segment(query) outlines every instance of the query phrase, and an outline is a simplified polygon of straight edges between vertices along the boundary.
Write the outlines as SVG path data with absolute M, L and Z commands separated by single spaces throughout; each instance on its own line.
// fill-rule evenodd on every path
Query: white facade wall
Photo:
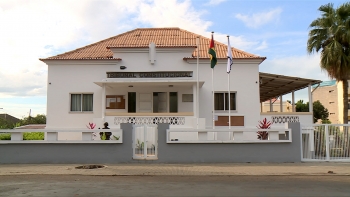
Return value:
M 182 59 L 185 57 L 191 57 L 194 48 L 157 48 L 155 65 L 150 63 L 148 49 L 136 49 L 122 52 L 112 49 L 117 57 L 121 58 L 121 61 L 115 60 L 51 60 L 45 61 L 48 65 L 47 118 L 47 128 L 84 128 L 89 122 L 102 117 L 102 98 L 103 88 L 92 82 L 100 82 L 106 78 L 106 72 L 147 72 L 170 71 L 193 71 L 193 76 L 192 80 L 196 81 L 196 63 L 192 60 L 188 62 Z M 237 110 L 231 112 L 232 116 L 236 115 L 245 117 L 245 127 L 255 127 L 257 122 L 260 118 L 259 85 L 259 70 L 258 66 L 261 60 L 250 60 L 234 60 L 231 73 L 231 92 L 236 92 Z M 199 67 L 199 81 L 205 81 L 199 92 L 199 96 L 200 100 L 199 113 L 200 118 L 206 118 L 206 127 L 212 128 L 212 108 L 213 104 L 212 95 L 212 70 L 210 67 L 209 60 L 201 60 Z M 106 95 L 125 95 L 126 107 L 127 105 L 127 91 L 148 93 L 157 92 L 178 92 L 178 112 L 192 112 L 194 103 L 182 103 L 182 94 L 193 94 L 192 85 L 186 86 L 177 86 L 174 83 L 174 87 L 134 87 L 129 90 L 128 87 L 122 88 L 106 87 Z M 70 93 L 93 93 L 93 112 L 70 112 Z M 214 88 L 216 92 L 228 92 L 228 85 L 226 69 L 226 61 L 219 61 L 214 70 Z M 216 112 L 216 115 L 228 115 L 228 111 L 224 112 Z M 120 66 L 128 67 L 124 70 L 120 70 Z M 106 109 L 105 112 L 112 111 L 116 112 L 119 110 L 110 110 Z M 119 112 L 128 112 L 125 108 Z
M 48 79 L 47 102 L 47 121 L 46 128 L 87 128 L 84 126 L 93 121 L 93 118 L 101 118 L 102 88 L 93 83 L 95 81 L 101 81 L 101 79 L 106 78 L 106 70 L 111 70 L 115 69 L 116 61 L 113 62 L 109 61 L 72 61 L 64 60 L 62 61 L 52 61 L 48 62 Z M 70 112 L 70 93 L 93 93 L 93 112 Z

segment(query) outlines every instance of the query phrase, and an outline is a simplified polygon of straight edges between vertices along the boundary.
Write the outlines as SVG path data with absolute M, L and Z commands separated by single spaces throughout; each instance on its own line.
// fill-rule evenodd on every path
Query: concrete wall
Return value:
M 97 163 L 101 164 L 106 163 L 140 162 L 153 163 L 173 163 L 214 162 L 301 162 L 300 123 L 290 123 L 289 126 L 292 130 L 292 143 L 260 143 L 238 144 L 239 143 L 226 144 L 166 144 L 166 130 L 170 126 L 167 124 L 158 124 L 158 160 L 150 161 L 132 159 L 132 124 L 121 124 L 121 129 L 123 129 L 123 144 L 70 144 L 66 143 L 58 144 L 0 144 L 0 163 L 4 164 L 13 163 L 69 163 L 90 164 Z
M 202 162 L 301 162 L 300 125 L 299 123 L 290 123 L 289 126 L 292 130 L 292 143 L 258 143 L 240 144 L 236 143 L 232 144 L 170 144 L 165 143 L 167 124 L 162 124 L 158 125 L 158 148 L 159 146 L 158 154 L 158 158 L 157 162 L 183 163 Z

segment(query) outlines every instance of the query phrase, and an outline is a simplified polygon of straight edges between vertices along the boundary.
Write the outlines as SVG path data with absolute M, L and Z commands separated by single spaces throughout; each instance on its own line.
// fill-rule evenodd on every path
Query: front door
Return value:
M 132 142 L 133 150 L 133 159 L 148 160 L 157 160 L 158 135 L 157 125 L 133 125 L 133 144 Z
M 153 92 L 153 113 L 164 113 L 168 112 L 167 107 L 167 93 L 165 92 Z

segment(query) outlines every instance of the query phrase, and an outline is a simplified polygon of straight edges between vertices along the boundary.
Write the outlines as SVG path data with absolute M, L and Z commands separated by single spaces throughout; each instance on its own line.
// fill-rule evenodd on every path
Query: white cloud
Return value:
M 22 118 L 29 115 L 30 110 L 31 112 L 31 116 L 35 116 L 38 114 L 46 114 L 46 102 L 38 104 L 39 103 L 30 103 L 28 102 L 26 103 L 0 102 L 0 106 L 7 106 L 2 109 L 0 109 L 0 114 L 1 114 L 5 113 L 21 119 Z M 39 98 L 34 98 L 37 99 Z
M 69 0 L 48 0 L 44 1 L 38 0 L 25 1 L 19 0 L 0 0 L 0 23 L 2 27 L 0 30 L 0 52 L 1 56 L 0 63 L 0 98 L 12 97 L 14 98 L 25 97 L 46 96 L 47 72 L 47 65 L 37 59 L 43 57 L 47 57 L 68 51 L 124 32 L 139 27 L 179 27 L 203 35 L 211 35 L 206 33 L 211 22 L 202 20 L 201 16 L 206 13 L 194 9 L 190 0 L 179 1 L 173 0 L 108 0 L 104 1 L 92 0 L 85 0 L 84 3 L 73 3 Z M 4 109 L 14 108 L 17 113 L 27 114 L 27 111 L 21 111 L 22 107 L 27 109 L 30 105 L 15 103 L 16 107 L 12 106 L 8 103 L 1 103 Z M 42 109 L 36 110 L 31 106 L 32 111 L 43 111 Z M 20 117 L 23 115 L 16 115 Z
M 256 50 L 259 51 L 257 50 L 262 50 L 267 48 L 268 46 L 268 45 L 266 41 L 262 41 L 258 47 L 254 49 Z
M 210 0 L 209 2 L 204 5 L 218 5 L 222 3 L 223 2 L 228 1 L 226 0 Z
M 277 8 L 267 12 L 263 12 L 255 13 L 250 15 L 238 14 L 235 15 L 236 18 L 244 22 L 247 27 L 253 28 L 257 28 L 270 22 L 278 20 L 282 10 L 281 8 Z
M 243 36 L 234 36 L 230 35 L 230 44 L 231 46 L 244 51 L 251 51 L 251 49 L 256 48 L 259 46 L 259 42 L 257 41 L 250 41 Z M 214 37 L 215 41 L 218 41 L 222 43 L 227 45 L 227 35 L 219 32 L 218 33 L 214 33 Z M 211 33 L 209 32 L 207 32 L 204 34 L 201 35 L 209 35 L 206 37 L 210 37 Z
M 325 81 L 330 80 L 327 75 L 326 71 L 322 71 L 319 64 L 320 58 L 319 54 L 312 54 L 314 55 L 291 56 L 278 58 L 269 60 L 269 59 L 265 60 L 260 66 L 260 72 L 266 72 L 275 74 L 279 74 L 297 77 L 314 79 L 321 80 Z
M 266 59 L 260 66 L 260 71 L 266 73 L 279 74 L 289 76 L 305 78 L 318 80 L 325 81 L 331 80 L 325 71 L 321 71 L 320 65 L 319 64 L 320 58 L 319 54 L 314 54 L 312 55 L 291 56 L 272 59 Z M 308 91 L 306 87 L 305 89 L 295 92 L 295 101 L 304 100 L 304 102 L 308 102 L 309 98 L 308 97 Z M 283 100 L 291 100 L 293 95 L 288 94 L 283 96 Z
M 38 0 L 24 1 L 0 0 L 0 23 L 2 27 L 0 31 L 0 51 L 1 55 L 0 64 L 0 98 L 15 98 L 22 97 L 33 98 L 46 96 L 47 72 L 47 65 L 37 59 L 41 57 L 47 57 L 68 51 L 124 32 L 139 27 L 178 27 L 210 38 L 210 34 L 208 30 L 212 23 L 201 18 L 207 13 L 199 10 L 195 10 L 190 0 L 177 1 L 173 0 L 108 0 L 104 1 L 92 0 L 86 0 L 82 3 L 73 4 L 70 0 L 48 0 L 44 1 Z M 260 50 L 267 48 L 267 42 L 236 35 L 230 35 L 231 46 L 248 52 Z M 45 113 L 44 104 L 29 104 L 19 103 L 11 104 L 2 102 L 0 107 L 14 111 L 18 117 L 22 117 L 30 108 L 34 112 Z M 259 23 L 258 19 L 254 19 L 255 26 L 271 21 L 281 13 L 282 9 L 276 9 L 267 13 L 253 14 L 253 18 L 265 18 Z M 227 35 L 219 32 L 215 32 L 215 40 L 227 44 Z M 279 70 L 282 66 L 277 64 L 287 62 L 280 59 L 272 60 L 272 66 Z M 224 1 L 209 1 L 218 4 Z M 243 18 L 249 16 L 241 14 Z M 295 76 L 301 76 L 297 72 Z
M 140 3 L 139 7 L 139 12 L 138 16 L 136 20 L 141 23 L 149 25 L 155 27 L 177 27 L 203 35 L 211 24 L 211 22 L 207 21 L 201 20 L 201 15 L 206 14 L 203 12 L 199 12 L 193 9 L 190 1 L 186 0 L 180 3 L 175 0 L 155 0 L 150 3 Z

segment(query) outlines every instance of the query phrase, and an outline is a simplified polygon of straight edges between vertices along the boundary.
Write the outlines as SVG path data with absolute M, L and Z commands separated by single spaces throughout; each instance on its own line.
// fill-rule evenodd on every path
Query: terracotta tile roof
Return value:
M 208 50 L 210 39 L 179 28 L 139 28 L 110 38 L 91 44 L 81 48 L 51 57 L 40 59 L 41 60 L 65 60 L 88 59 L 121 59 L 117 58 L 113 58 L 113 54 L 110 48 L 143 48 L 148 47 L 151 42 L 155 43 L 157 47 L 196 47 L 196 41 L 197 35 L 200 39 L 200 58 L 209 58 Z M 233 58 L 244 59 L 265 59 L 265 57 L 261 57 L 233 48 L 232 51 Z M 215 41 L 215 47 L 217 54 L 217 58 L 227 58 L 227 45 L 219 42 Z M 186 57 L 183 59 L 193 58 L 197 58 L 197 53 L 195 49 L 191 57 Z
M 3 119 L 8 121 L 12 123 L 16 123 L 20 121 L 21 120 L 15 117 L 5 113 L 6 114 L 0 114 L 0 119 Z
M 29 124 L 31 125 L 26 125 L 14 128 L 17 129 L 45 129 L 46 125 L 47 124 Z

